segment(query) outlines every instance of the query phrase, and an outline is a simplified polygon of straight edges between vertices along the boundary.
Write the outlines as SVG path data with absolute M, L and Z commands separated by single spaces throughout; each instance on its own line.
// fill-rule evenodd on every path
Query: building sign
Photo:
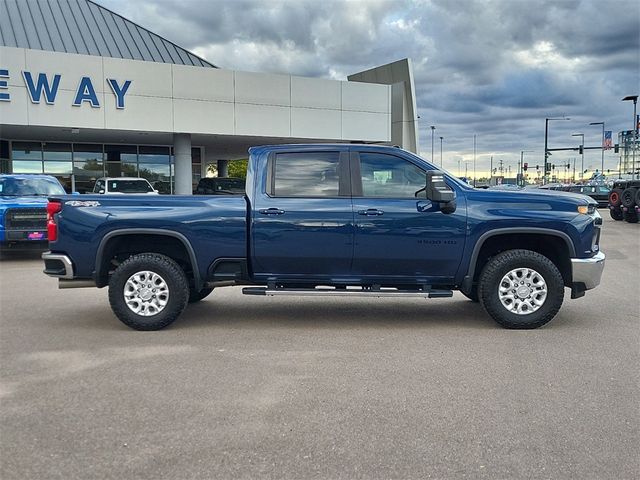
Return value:
M 39 104 L 43 98 L 48 105 L 54 105 L 58 91 L 61 78 L 61 74 L 55 74 L 51 78 L 44 73 L 33 74 L 28 71 L 23 71 L 22 75 L 28 95 L 32 103 Z M 79 106 L 86 102 L 94 108 L 100 108 L 100 103 L 94 87 L 93 82 L 90 77 L 84 76 L 80 79 L 72 105 Z M 106 78 L 106 81 L 110 88 L 115 98 L 117 109 L 125 109 L 125 96 L 132 84 L 132 80 L 126 80 L 121 84 L 115 79 Z M 10 101 L 11 99 L 8 89 L 9 70 L 5 69 L 0 69 L 0 101 Z

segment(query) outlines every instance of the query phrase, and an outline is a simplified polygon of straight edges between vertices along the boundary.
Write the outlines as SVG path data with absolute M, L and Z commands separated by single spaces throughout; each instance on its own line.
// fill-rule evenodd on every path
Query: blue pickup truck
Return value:
M 63 187 L 55 177 L 47 175 L 19 174 L 0 174 L 0 251 L 12 249 L 21 249 L 34 247 L 39 248 L 46 247 L 47 235 L 47 218 L 46 209 L 48 196 L 65 194 Z
M 562 305 L 565 286 L 576 299 L 599 284 L 606 256 L 598 249 L 602 222 L 594 201 L 585 195 L 526 191 L 477 190 L 419 157 L 399 148 L 358 144 L 261 146 L 251 148 L 245 194 L 221 196 L 55 196 L 48 199 L 49 252 L 43 254 L 46 274 L 59 278 L 59 287 L 108 287 L 112 310 L 123 323 L 137 330 L 158 330 L 171 324 L 190 302 L 199 301 L 220 286 L 243 285 L 243 293 L 251 295 L 352 296 L 449 298 L 457 289 L 473 301 L 479 301 L 492 318 L 505 328 L 535 328 L 550 322 Z

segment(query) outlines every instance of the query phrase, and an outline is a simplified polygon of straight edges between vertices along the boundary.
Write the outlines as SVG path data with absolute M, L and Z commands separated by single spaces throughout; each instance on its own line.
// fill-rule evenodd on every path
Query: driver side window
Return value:
M 408 161 L 393 155 L 360 152 L 360 166 L 362 182 L 363 197 L 406 198 L 416 198 L 421 192 L 423 197 L 426 181 L 426 175 L 425 171 Z

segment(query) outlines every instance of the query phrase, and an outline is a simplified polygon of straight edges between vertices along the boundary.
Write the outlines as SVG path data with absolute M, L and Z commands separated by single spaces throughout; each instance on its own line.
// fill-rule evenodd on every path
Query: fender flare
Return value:
M 101 240 L 96 253 L 94 276 L 97 283 L 100 277 L 103 273 L 101 268 L 104 251 L 108 242 L 115 237 L 131 235 L 155 235 L 172 237 L 180 241 L 186 249 L 193 272 L 195 288 L 198 290 L 202 287 L 202 281 L 196 258 L 195 252 L 189 240 L 181 233 L 165 229 L 145 228 L 131 228 L 129 229 L 119 229 L 108 232 Z
M 475 245 L 469 262 L 469 266 L 460 288 L 464 292 L 469 293 L 473 285 L 473 279 L 475 275 L 476 265 L 480 251 L 487 239 L 496 236 L 512 234 L 527 234 L 548 235 L 558 237 L 564 240 L 568 248 L 571 257 L 576 257 L 575 247 L 569 235 L 562 231 L 545 228 L 535 227 L 510 227 L 506 228 L 501 228 L 488 231 L 481 235 Z

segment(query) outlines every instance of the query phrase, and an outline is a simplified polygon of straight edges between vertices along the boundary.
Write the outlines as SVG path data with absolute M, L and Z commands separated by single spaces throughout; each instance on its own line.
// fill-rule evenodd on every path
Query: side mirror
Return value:
M 105 194 L 105 190 L 103 189 L 102 189 L 97 192 L 100 194 Z
M 426 197 L 431 201 L 439 203 L 441 211 L 446 214 L 455 212 L 456 207 L 456 192 L 448 186 L 444 180 L 444 177 L 442 173 L 438 171 L 428 171 L 426 174 L 426 188 L 425 186 Z

